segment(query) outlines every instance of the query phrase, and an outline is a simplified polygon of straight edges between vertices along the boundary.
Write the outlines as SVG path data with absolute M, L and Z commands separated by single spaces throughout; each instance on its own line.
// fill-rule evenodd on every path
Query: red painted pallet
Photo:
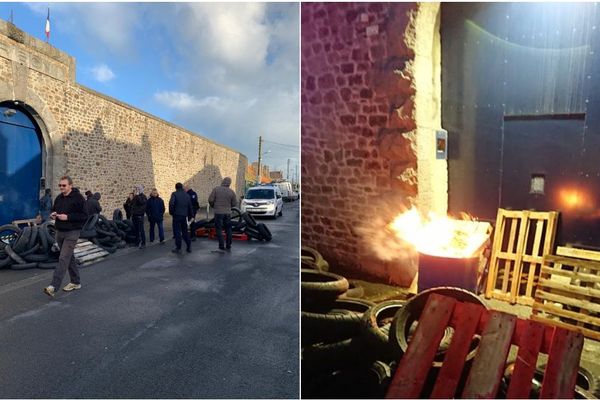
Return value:
M 216 239 L 216 229 L 214 228 L 200 228 L 195 231 L 196 236 L 199 237 L 207 237 L 211 239 Z M 234 232 L 231 239 L 236 240 L 245 241 L 249 240 L 248 234 L 244 233 L 238 233 Z
M 574 398 L 574 392 L 583 343 L 583 334 L 574 331 L 547 325 L 536 321 L 520 319 L 510 314 L 488 310 L 479 305 L 461 302 L 449 297 L 433 294 L 429 298 L 406 352 L 401 359 L 385 398 L 420 398 L 445 329 L 450 325 L 455 331 L 443 364 L 435 380 L 431 398 L 495 398 L 498 391 L 511 345 L 518 346 L 517 360 L 507 393 L 507 398 L 529 398 L 537 357 L 540 352 L 548 354 L 548 361 L 544 376 L 540 398 Z M 465 360 L 475 334 L 481 335 L 477 353 L 472 362 L 462 393 L 457 393 L 465 365 Z

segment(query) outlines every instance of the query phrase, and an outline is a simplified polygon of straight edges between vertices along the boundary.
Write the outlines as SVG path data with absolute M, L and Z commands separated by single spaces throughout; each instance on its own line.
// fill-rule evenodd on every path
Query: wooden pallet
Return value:
M 535 289 L 543 261 L 543 256 L 553 251 L 558 216 L 558 212 L 513 211 L 499 208 L 498 212 L 485 294 L 486 298 L 494 298 L 512 303 L 532 305 L 534 300 Z
M 600 252 L 573 248 L 557 247 L 557 255 L 548 255 L 544 258 L 545 262 L 536 292 L 532 318 L 541 321 L 557 326 L 566 327 L 577 330 L 587 337 L 600 341 Z
M 514 370 L 508 389 L 506 398 L 528 398 L 539 352 L 548 354 L 548 361 L 539 398 L 573 398 L 584 337 L 578 332 L 548 325 L 535 321 L 519 319 L 515 316 L 497 311 L 490 311 L 477 304 L 459 302 L 455 299 L 432 293 L 429 298 L 406 352 L 402 357 L 386 394 L 386 398 L 422 398 L 426 381 L 445 329 L 449 326 L 454 327 L 454 335 L 431 391 L 430 398 L 495 398 L 498 392 L 511 345 L 519 346 Z M 462 391 L 458 393 L 468 353 L 475 334 L 481 335 L 479 346 L 471 365 Z
M 74 252 L 75 258 L 79 261 L 80 265 L 87 265 L 95 263 L 100 261 L 104 259 L 110 253 L 105 250 L 101 247 L 87 240 L 83 239 L 79 239 L 75 247 Z

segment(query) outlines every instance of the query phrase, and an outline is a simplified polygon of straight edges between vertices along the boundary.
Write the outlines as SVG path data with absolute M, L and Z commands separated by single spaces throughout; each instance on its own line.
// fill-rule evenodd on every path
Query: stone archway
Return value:
M 60 177 L 66 170 L 64 160 L 64 152 L 62 142 L 60 138 L 58 125 L 47 104 L 31 89 L 27 89 L 26 95 L 25 99 L 15 97 L 15 91 L 13 86 L 6 82 L 0 82 L 0 102 L 11 102 L 24 108 L 36 123 L 40 130 L 42 137 L 42 173 L 46 180 L 45 188 L 54 188 Z

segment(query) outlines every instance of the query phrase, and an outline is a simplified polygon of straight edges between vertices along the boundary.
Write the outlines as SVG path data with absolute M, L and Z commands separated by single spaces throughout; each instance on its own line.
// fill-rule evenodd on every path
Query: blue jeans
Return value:
M 149 220 L 149 238 L 150 242 L 153 242 L 155 238 L 155 224 L 158 228 L 159 241 L 164 241 L 164 234 L 163 221 L 161 220 L 157 221 Z
M 189 250 L 191 247 L 191 242 L 187 225 L 187 220 L 185 216 L 173 216 L 173 230 L 175 237 L 176 248 L 180 251 L 182 244 L 182 236 Z
M 146 237 L 144 227 L 144 216 L 142 215 L 133 215 L 132 220 L 134 225 L 134 229 L 136 236 L 136 245 L 145 245 L 146 241 Z
M 226 244 L 227 248 L 230 248 L 232 243 L 232 229 L 230 221 L 230 214 L 215 214 L 215 223 L 216 233 L 218 240 L 219 244 L 219 248 L 224 248 L 224 242 L 222 232 L 223 228 L 225 228 L 226 234 Z

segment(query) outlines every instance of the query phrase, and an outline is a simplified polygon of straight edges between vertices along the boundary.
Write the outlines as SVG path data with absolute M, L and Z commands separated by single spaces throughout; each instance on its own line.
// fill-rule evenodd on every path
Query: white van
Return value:
M 278 216 L 282 216 L 283 206 L 282 194 L 277 186 L 268 186 L 257 186 L 248 189 L 244 198 L 241 204 L 241 211 L 258 216 L 270 216 L 276 218 Z
M 285 201 L 292 201 L 296 200 L 296 197 L 292 188 L 291 182 L 287 181 L 282 181 L 284 182 L 278 182 L 273 184 L 278 187 L 280 190 L 282 194 L 284 202 Z

